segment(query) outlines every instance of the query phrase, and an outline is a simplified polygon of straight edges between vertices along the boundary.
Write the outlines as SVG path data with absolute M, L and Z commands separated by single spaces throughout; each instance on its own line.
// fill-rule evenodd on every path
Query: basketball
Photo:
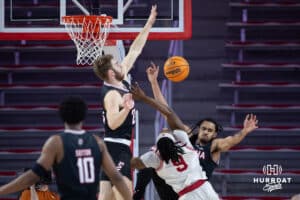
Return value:
M 178 56 L 175 56 L 168 58 L 164 65 L 164 75 L 170 80 L 174 82 L 180 82 L 186 79 L 189 74 L 189 64 L 185 58 Z

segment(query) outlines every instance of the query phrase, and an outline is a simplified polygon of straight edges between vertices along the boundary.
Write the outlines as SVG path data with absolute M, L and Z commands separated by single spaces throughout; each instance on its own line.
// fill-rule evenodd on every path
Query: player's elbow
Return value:
M 138 159 L 137 158 L 133 158 L 130 160 L 130 164 L 131 168 L 133 168 L 137 169 L 138 165 Z
M 133 158 L 132 158 L 130 162 L 131 168 L 134 168 L 140 170 L 144 168 L 145 168 L 145 167 L 141 160 L 139 159 L 141 158 L 135 157 Z
M 24 176 L 27 177 L 24 180 L 24 185 L 26 188 L 31 186 L 32 185 L 33 185 L 40 180 L 40 177 L 35 173 L 31 170 L 30 170 L 26 172 Z
M 221 152 L 225 152 L 228 151 L 233 147 L 238 144 L 236 141 L 235 142 L 232 136 L 230 136 L 226 139 L 229 140 L 229 141 L 224 142 L 220 144 L 219 145 L 219 149 Z
M 166 107 L 166 108 L 164 112 L 165 113 L 162 113 L 163 115 L 163 117 L 164 115 L 167 120 L 169 119 L 170 120 L 174 119 L 176 115 L 175 114 L 172 109 L 167 106 Z
M 111 177 L 109 177 L 112 183 L 115 185 L 122 181 L 123 181 L 123 177 L 121 173 L 118 171 L 117 171 L 113 174 L 109 176 Z
M 115 122 L 109 122 L 108 120 L 108 124 L 107 124 L 110 129 L 113 130 L 115 130 L 121 125 Z M 115 121 L 116 121 L 116 120 L 115 119 Z

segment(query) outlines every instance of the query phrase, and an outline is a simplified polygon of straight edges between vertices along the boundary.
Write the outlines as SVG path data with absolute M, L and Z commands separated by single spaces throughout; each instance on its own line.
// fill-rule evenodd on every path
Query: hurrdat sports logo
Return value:
M 290 177 L 283 177 L 282 174 L 283 169 L 281 165 L 277 164 L 265 164 L 262 169 L 264 176 L 260 177 L 254 177 L 253 179 L 253 183 L 256 184 L 264 184 L 263 189 L 263 191 L 270 192 L 274 191 L 275 190 L 279 190 L 283 189 L 283 185 L 285 184 L 289 184 L 292 182 L 292 178 Z

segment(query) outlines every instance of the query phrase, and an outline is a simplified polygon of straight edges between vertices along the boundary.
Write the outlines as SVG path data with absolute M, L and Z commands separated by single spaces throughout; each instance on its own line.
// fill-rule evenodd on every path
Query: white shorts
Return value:
M 214 200 L 218 200 L 220 199 L 215 191 L 211 185 L 210 182 L 206 181 L 205 183 L 198 188 L 192 191 L 185 194 L 178 199 L 180 200 Z

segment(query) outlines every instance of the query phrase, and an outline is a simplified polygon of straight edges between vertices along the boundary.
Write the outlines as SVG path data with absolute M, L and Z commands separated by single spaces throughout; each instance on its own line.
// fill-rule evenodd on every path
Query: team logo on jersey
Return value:
M 116 167 L 116 168 L 119 172 L 125 164 L 124 162 L 120 161 Z
M 265 164 L 262 169 L 263 175 L 260 177 L 254 177 L 253 179 L 253 183 L 256 184 L 264 184 L 263 189 L 263 191 L 270 192 L 283 189 L 283 185 L 286 184 L 288 184 L 292 182 L 292 178 L 290 177 L 285 177 L 282 175 L 283 169 L 281 165 L 277 164 Z
M 196 145 L 196 148 L 195 148 L 199 157 L 199 159 L 204 160 L 205 160 L 205 152 L 203 147 L 199 145 Z
M 83 145 L 83 141 L 84 142 L 82 138 L 79 138 L 78 140 L 78 144 L 79 146 Z

